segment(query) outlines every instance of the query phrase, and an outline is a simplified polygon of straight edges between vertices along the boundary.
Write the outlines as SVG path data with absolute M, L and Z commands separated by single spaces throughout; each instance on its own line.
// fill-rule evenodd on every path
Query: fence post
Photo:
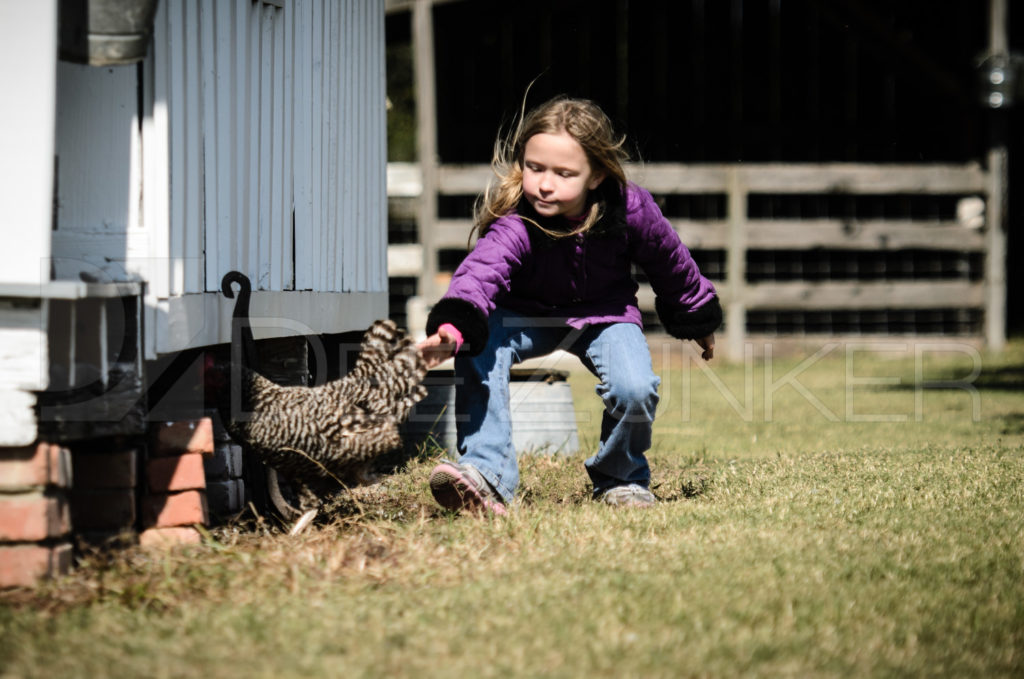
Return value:
M 1005 347 L 1006 307 L 1006 233 L 1005 229 L 1006 169 L 1006 147 L 991 148 L 988 155 L 988 192 L 986 228 L 985 293 L 985 337 L 987 346 L 994 351 L 1000 351 Z
M 1006 317 L 1006 259 L 1007 237 L 1006 233 L 1007 167 L 1007 112 L 1000 110 L 990 111 L 991 136 L 988 157 L 986 220 L 985 301 L 985 335 L 987 347 L 998 352 L 1005 347 Z M 990 56 L 1001 55 L 1008 59 L 1009 48 L 1006 27 L 1007 0 L 990 0 L 989 52 Z
M 747 189 L 740 175 L 740 168 L 734 164 L 727 169 L 728 197 L 728 240 L 726 286 L 726 352 L 728 358 L 742 357 L 746 331 L 746 251 Z
M 416 217 L 419 241 L 422 246 L 423 265 L 419 278 L 417 294 L 429 304 L 433 302 L 439 294 L 435 289 L 438 270 L 437 249 L 434 234 L 437 217 L 438 164 L 437 149 L 436 100 L 436 82 L 434 52 L 433 4 L 432 0 L 418 0 L 412 4 L 412 35 L 414 58 L 415 91 L 417 103 L 417 153 L 421 176 L 422 188 L 417 204 Z

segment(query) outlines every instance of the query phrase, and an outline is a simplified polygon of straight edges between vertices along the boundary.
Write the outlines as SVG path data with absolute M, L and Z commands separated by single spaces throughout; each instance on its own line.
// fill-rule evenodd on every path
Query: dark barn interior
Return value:
M 981 76 L 990 43 L 990 3 L 868 0 L 531 0 L 503 3 L 471 1 L 439 2 L 433 9 L 438 161 L 443 164 L 488 163 L 497 128 L 511 122 L 530 83 L 527 108 L 559 92 L 595 99 L 629 137 L 635 159 L 650 163 L 975 163 L 984 166 L 992 147 L 1008 148 L 1008 264 L 1021 252 L 1020 223 L 1024 216 L 1020 200 L 1021 105 L 1010 92 L 998 109 L 988 104 Z M 983 254 L 930 248 L 887 251 L 760 250 L 747 254 L 747 280 L 887 280 L 945 278 L 982 279 Z M 958 309 L 880 312 L 751 312 L 746 321 L 751 332 L 891 332 L 977 334 L 982 321 L 977 311 Z M 758 195 L 749 197 L 748 215 L 762 218 L 955 219 L 959 196 Z M 415 101 L 405 91 L 411 84 L 409 11 L 391 11 L 388 20 L 391 160 L 412 160 L 415 146 L 409 139 Z M 673 214 L 713 220 L 726 210 L 723 195 L 667 196 Z M 1007 264 L 1007 331 L 1019 333 L 1024 325 L 1020 273 Z M 713 279 L 724 277 L 725 252 L 694 248 L 699 263 Z M 438 205 L 439 217 L 466 217 L 471 207 L 471 196 L 443 196 Z M 1005 31 L 1011 51 L 1024 41 L 1024 16 L 1008 11 Z M 462 253 L 441 253 L 441 269 L 454 267 Z

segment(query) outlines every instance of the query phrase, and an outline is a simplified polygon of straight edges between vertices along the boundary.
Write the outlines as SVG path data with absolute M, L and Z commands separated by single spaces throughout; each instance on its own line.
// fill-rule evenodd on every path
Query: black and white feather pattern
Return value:
M 255 361 L 255 346 L 248 321 L 249 280 L 239 272 L 229 272 L 222 281 L 222 292 L 232 298 L 232 283 L 240 286 L 234 317 L 239 326 L 241 361 L 232 361 L 233 378 L 238 380 L 236 398 L 220 399 L 221 416 L 230 435 L 293 483 L 320 495 L 363 480 L 373 459 L 401 446 L 399 427 L 415 404 L 427 394 L 422 382 L 427 370 L 421 354 L 410 337 L 390 320 L 378 320 L 365 332 L 355 366 L 346 376 L 319 386 L 280 386 L 259 373 Z

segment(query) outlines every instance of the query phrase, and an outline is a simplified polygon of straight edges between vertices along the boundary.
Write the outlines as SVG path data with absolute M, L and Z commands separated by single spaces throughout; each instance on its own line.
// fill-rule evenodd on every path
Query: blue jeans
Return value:
M 650 471 L 645 452 L 650 448 L 652 426 L 659 397 L 657 391 L 661 380 L 653 372 L 649 349 L 641 328 L 631 323 L 617 323 L 589 326 L 581 330 L 569 328 L 562 321 L 526 317 L 499 307 L 489 316 L 489 344 L 475 357 L 455 356 L 457 445 L 461 455 L 459 462 L 473 464 L 507 502 L 512 499 L 519 483 L 517 456 L 512 443 L 509 386 L 510 368 L 516 363 L 563 349 L 576 355 L 600 380 L 596 390 L 605 405 L 598 451 L 584 462 L 596 493 L 627 483 L 649 486 Z

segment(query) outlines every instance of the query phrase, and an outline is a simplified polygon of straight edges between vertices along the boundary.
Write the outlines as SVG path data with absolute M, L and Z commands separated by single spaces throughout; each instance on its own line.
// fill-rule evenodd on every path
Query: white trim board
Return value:
M 387 316 L 388 297 L 386 292 L 322 293 L 303 291 L 272 292 L 256 291 L 251 296 L 251 317 L 255 339 L 308 335 L 329 334 L 365 330 L 376 320 Z M 229 343 L 234 302 L 219 293 L 204 293 L 187 295 L 160 301 L 157 310 L 155 347 L 158 355 L 191 348 Z

